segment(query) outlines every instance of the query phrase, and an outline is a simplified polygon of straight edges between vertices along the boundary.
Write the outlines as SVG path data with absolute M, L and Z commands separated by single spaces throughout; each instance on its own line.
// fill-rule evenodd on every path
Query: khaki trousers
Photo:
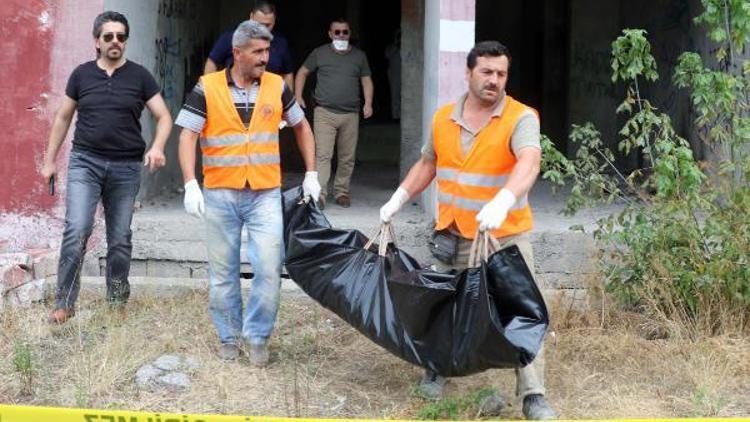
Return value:
M 355 162 L 356 149 L 358 137 L 359 121 L 359 113 L 349 113 L 341 114 L 330 111 L 318 105 L 314 111 L 314 130 L 316 150 L 316 163 L 320 184 L 322 188 L 321 196 L 324 200 L 328 192 L 328 184 L 331 174 L 331 162 L 335 146 L 337 149 L 337 169 L 333 187 L 335 199 L 343 195 L 350 196 L 350 184 Z
M 544 381 L 544 369 L 545 363 L 543 345 L 536 358 L 527 366 L 516 370 L 516 393 L 519 399 L 531 394 L 545 394 Z M 534 268 L 534 260 L 532 244 L 528 233 L 521 234 L 497 239 L 499 248 L 504 248 L 512 245 L 516 245 L 520 251 L 533 276 L 535 277 Z M 454 265 L 448 265 L 437 261 L 436 268 L 443 273 L 452 269 L 461 270 L 465 269 L 468 265 L 472 240 L 459 236 L 457 257 Z

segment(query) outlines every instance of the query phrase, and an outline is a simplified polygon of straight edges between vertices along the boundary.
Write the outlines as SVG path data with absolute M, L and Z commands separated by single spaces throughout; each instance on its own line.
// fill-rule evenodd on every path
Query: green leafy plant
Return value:
M 419 410 L 416 416 L 417 419 L 424 420 L 456 420 L 460 418 L 466 418 L 465 413 L 473 409 L 475 413 L 482 400 L 494 393 L 495 389 L 485 388 L 473 392 L 465 396 L 451 397 L 427 404 Z M 469 417 L 474 419 L 474 414 Z
M 32 355 L 30 346 L 25 343 L 19 342 L 14 345 L 13 354 L 13 368 L 20 378 L 21 390 L 21 394 L 30 395 L 33 393 L 33 388 L 34 370 L 32 360 Z
M 622 211 L 601 220 L 594 234 L 602 246 L 602 267 L 607 289 L 625 306 L 647 312 L 660 319 L 679 320 L 693 332 L 719 333 L 737 330 L 746 331 L 750 325 L 750 271 L 747 263 L 750 251 L 750 192 L 747 181 L 750 174 L 750 62 L 736 67 L 733 51 L 742 50 L 750 39 L 750 3 L 740 0 L 703 0 L 705 11 L 695 22 L 709 24 L 709 38 L 722 43 L 716 54 L 717 69 L 707 69 L 698 53 L 681 54 L 673 79 L 676 87 L 690 89 L 700 141 L 717 152 L 708 163 L 697 163 L 689 143 L 674 130 L 668 115 L 662 113 L 641 95 L 641 84 L 657 80 L 658 75 L 645 30 L 627 29 L 612 44 L 612 81 L 626 85 L 626 95 L 616 112 L 628 118 L 619 132 L 621 138 L 617 146 L 621 153 L 638 155 L 644 165 L 626 173 L 615 166 L 614 153 L 608 149 L 593 124 L 573 125 L 569 141 L 578 147 L 575 156 L 569 159 L 556 151 L 548 139 L 543 140 L 543 177 L 559 185 L 567 182 L 571 188 L 564 212 L 574 213 L 584 206 L 616 202 L 623 205 Z

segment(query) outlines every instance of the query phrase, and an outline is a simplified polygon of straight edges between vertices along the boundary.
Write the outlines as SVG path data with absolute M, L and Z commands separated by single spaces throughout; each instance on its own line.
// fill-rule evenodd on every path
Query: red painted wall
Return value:
M 95 57 L 91 29 L 94 17 L 103 11 L 103 0 L 0 0 L 0 66 L 3 76 L 0 80 L 0 109 L 4 112 L 0 124 L 0 216 L 12 214 L 28 215 L 61 214 L 68 155 L 72 130 L 68 134 L 57 158 L 58 174 L 56 194 L 51 198 L 47 193 L 47 185 L 38 174 L 44 155 L 54 115 L 61 102 L 68 77 L 77 65 Z
M 46 116 L 46 95 L 50 87 L 51 44 L 55 29 L 50 26 L 54 7 L 47 2 L 39 0 L 3 0 L 0 4 L 0 66 L 4 75 L 0 80 L 0 109 L 3 113 L 0 126 L 0 212 L 13 211 L 26 212 L 50 207 L 55 201 L 44 192 L 46 188 L 38 176 L 37 169 L 40 163 L 36 161 L 44 149 L 51 122 Z

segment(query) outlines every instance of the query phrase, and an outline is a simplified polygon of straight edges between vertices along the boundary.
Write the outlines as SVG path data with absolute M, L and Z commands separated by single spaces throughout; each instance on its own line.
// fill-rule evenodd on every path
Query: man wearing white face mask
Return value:
M 319 47 L 312 51 L 298 71 L 295 81 L 295 94 L 297 101 L 302 107 L 306 107 L 303 95 L 306 78 L 310 72 L 317 72 L 317 81 L 313 95 L 315 103 L 314 116 L 314 130 L 316 141 L 316 162 L 319 173 L 319 180 L 322 188 L 319 205 L 324 208 L 331 171 L 331 162 L 335 145 L 337 149 L 338 166 L 333 186 L 335 202 L 345 208 L 350 206 L 350 182 L 354 167 L 359 121 L 360 108 L 364 118 L 369 118 L 372 114 L 373 85 L 368 61 L 363 51 L 349 44 L 351 32 L 348 22 L 340 18 L 330 23 L 328 34 L 332 42 Z M 360 83 L 364 94 L 364 104 L 362 105 L 359 92 Z

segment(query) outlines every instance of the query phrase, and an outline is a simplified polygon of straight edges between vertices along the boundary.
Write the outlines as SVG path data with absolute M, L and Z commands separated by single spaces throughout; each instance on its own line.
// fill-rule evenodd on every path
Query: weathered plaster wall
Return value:
M 0 142 L 0 152 L 4 163 L 0 168 L 0 212 L 28 213 L 40 210 L 50 210 L 62 196 L 51 197 L 47 195 L 47 184 L 38 177 L 38 169 L 42 162 L 53 117 L 62 97 L 69 73 L 81 62 L 92 59 L 93 46 L 89 26 L 95 15 L 101 11 L 101 1 L 31 1 L 10 0 L 0 2 L 0 30 L 2 34 L 0 64 L 8 77 L 0 78 L 0 88 L 4 94 L 0 100 L 0 105 L 4 111 L 3 138 Z M 70 144 L 66 144 L 60 156 L 59 164 L 64 165 Z M 64 170 L 61 175 L 64 182 Z
M 0 154 L 3 158 L 0 167 L 0 228 L 0 250 L 17 250 L 25 247 L 44 248 L 57 243 L 50 236 L 57 238 L 62 222 L 67 159 L 72 133 L 72 124 L 57 160 L 58 168 L 57 192 L 53 198 L 47 194 L 47 184 L 38 175 L 38 169 L 42 162 L 53 117 L 61 102 L 68 76 L 77 65 L 94 57 L 94 50 L 90 26 L 95 16 L 102 11 L 102 1 L 95 0 L 47 1 L 31 1 L 7 0 L 0 3 L 0 30 L 2 34 L 0 64 L 8 77 L 0 78 L 0 88 L 3 94 L 0 105 L 6 114 L 3 120 L 3 136 L 0 142 Z

